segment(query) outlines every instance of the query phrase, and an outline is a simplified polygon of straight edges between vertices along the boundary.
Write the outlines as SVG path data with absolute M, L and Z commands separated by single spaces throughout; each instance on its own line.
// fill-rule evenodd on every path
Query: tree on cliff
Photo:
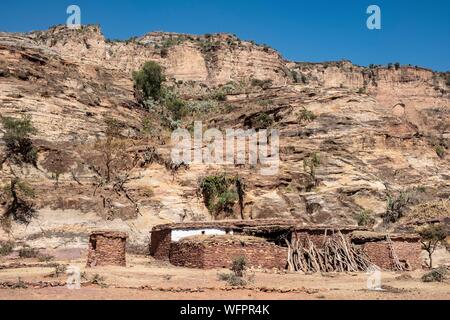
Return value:
M 34 207 L 34 203 L 30 200 L 35 197 L 34 189 L 25 181 L 18 178 L 19 177 L 11 178 L 10 183 L 7 184 L 2 188 L 0 197 L 6 202 L 6 209 L 2 217 L 0 217 L 0 224 L 5 231 L 9 231 L 11 227 L 11 218 L 18 223 L 26 224 L 30 223 L 36 212 Z
M 0 168 L 8 160 L 10 160 L 16 164 L 27 163 L 36 166 L 37 156 L 37 152 L 32 143 L 31 136 L 37 132 L 32 123 L 31 116 L 25 115 L 20 119 L 9 117 L 2 117 L 0 118 L 4 131 L 3 139 L 6 146 L 6 150 L 5 154 L 0 161 Z
M 114 196 L 122 197 L 123 196 L 133 205 L 136 213 L 140 213 L 138 205 L 126 185 L 131 181 L 140 177 L 133 177 L 133 171 L 139 163 L 140 157 L 136 151 L 128 150 L 131 141 L 124 137 L 121 132 L 124 127 L 124 123 L 112 118 L 105 118 L 105 139 L 99 139 L 88 148 L 79 149 L 84 162 L 94 174 L 95 180 L 95 186 L 93 192 L 93 196 L 97 196 L 97 192 L 103 199 L 103 205 L 109 214 L 113 214 L 113 206 Z
M 11 224 L 11 219 L 19 223 L 28 224 L 35 215 L 34 204 L 31 199 L 34 198 L 34 191 L 30 185 L 23 179 L 19 178 L 20 170 L 15 170 L 25 164 L 30 164 L 37 167 L 37 152 L 30 137 L 38 131 L 33 126 L 30 115 L 25 115 L 21 119 L 9 117 L 0 117 L 0 121 L 3 128 L 3 140 L 5 144 L 5 152 L 0 157 L 0 170 L 6 162 L 9 167 L 11 176 L 10 182 L 4 185 L 0 190 L 0 199 L 5 207 L 5 211 L 0 218 L 0 223 L 4 230 L 9 231 Z
M 139 102 L 142 103 L 150 98 L 154 100 L 158 100 L 161 98 L 162 90 L 162 83 L 164 82 L 165 78 L 162 67 L 157 63 L 153 61 L 148 61 L 143 65 L 142 69 L 138 71 L 133 73 L 133 77 L 136 95 Z

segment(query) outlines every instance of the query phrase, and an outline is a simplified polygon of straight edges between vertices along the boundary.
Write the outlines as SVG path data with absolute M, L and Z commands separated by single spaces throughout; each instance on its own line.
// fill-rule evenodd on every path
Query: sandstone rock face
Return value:
M 195 36 L 169 33 L 151 33 L 124 43 L 113 42 L 106 40 L 97 26 L 88 26 L 80 30 L 69 30 L 64 27 L 56 27 L 48 31 L 31 33 L 30 37 L 39 44 L 44 45 L 58 52 L 61 56 L 78 61 L 95 65 L 107 66 L 114 69 L 119 69 L 129 73 L 138 69 L 147 61 L 154 60 L 166 67 L 167 75 L 178 80 L 189 80 L 201 82 L 211 85 L 218 85 L 233 81 L 252 78 L 261 79 L 270 79 L 277 83 L 284 84 L 288 78 L 285 73 L 285 62 L 277 52 L 273 50 L 242 41 L 231 35 L 221 34 L 206 36 Z
M 89 233 L 95 229 L 124 231 L 128 234 L 130 247 L 146 248 L 152 226 L 162 223 L 214 219 L 198 191 L 198 182 L 203 176 L 225 172 L 231 176 L 239 176 L 245 183 L 245 195 L 240 212 L 229 218 L 294 218 L 306 223 L 357 224 L 356 216 L 363 210 L 369 210 L 379 226 L 385 213 L 388 195 L 395 196 L 406 190 L 416 190 L 409 206 L 450 196 L 450 158 L 449 154 L 450 114 L 448 75 L 416 67 L 366 68 L 343 62 L 311 64 L 286 61 L 273 49 L 242 41 L 229 34 L 197 36 L 167 33 L 152 33 L 124 42 L 111 41 L 104 38 L 98 27 L 89 26 L 77 31 L 62 27 L 26 34 L 0 33 L 0 108 L 2 116 L 30 115 L 38 131 L 32 140 L 38 149 L 38 166 L 4 167 L 0 170 L 0 185 L 8 184 L 14 172 L 25 178 L 34 187 L 37 215 L 27 226 L 14 221 L 8 230 L 0 229 L 0 240 L 10 239 L 43 248 L 87 247 Z M 276 175 L 264 176 L 260 174 L 260 165 L 221 165 L 195 164 L 174 173 L 167 164 L 171 152 L 170 131 L 160 119 L 138 105 L 134 96 L 132 73 L 148 60 L 158 61 L 165 69 L 168 85 L 174 87 L 184 99 L 199 107 L 182 122 L 186 128 L 195 120 L 200 120 L 210 128 L 248 128 L 256 126 L 262 114 L 271 127 L 280 131 L 280 166 Z M 125 194 L 115 192 L 114 188 L 97 188 L 96 172 L 87 162 L 96 141 L 105 141 L 105 118 L 113 118 L 122 123 L 122 135 L 127 138 L 126 152 L 137 151 L 143 158 L 151 146 L 160 161 L 135 165 L 125 186 L 136 203 L 131 203 Z M 225 86 L 233 88 L 225 94 L 225 101 L 211 101 L 213 94 Z M 142 139 L 143 120 L 149 118 L 153 137 Z M 315 154 L 320 155 L 320 162 L 312 173 L 305 164 Z M 55 175 L 54 163 L 64 163 L 64 170 Z M 306 118 L 307 112 L 312 112 L 314 119 Z M 0 143 L 1 154 L 5 151 L 4 143 Z M 2 200 L 0 204 L 5 210 L 6 202 Z

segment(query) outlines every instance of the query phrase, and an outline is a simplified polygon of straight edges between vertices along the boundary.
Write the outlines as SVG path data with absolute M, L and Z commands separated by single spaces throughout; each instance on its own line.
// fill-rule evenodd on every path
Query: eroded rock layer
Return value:
M 32 138 L 38 150 L 38 166 L 3 167 L 0 173 L 1 185 L 7 185 L 14 174 L 19 174 L 29 182 L 35 191 L 36 216 L 26 225 L 14 222 L 0 231 L 0 240 L 15 239 L 36 247 L 51 248 L 87 246 L 89 230 L 101 228 L 125 231 L 130 235 L 129 244 L 139 247 L 146 246 L 150 227 L 161 223 L 229 218 L 251 219 L 266 218 L 294 218 L 304 223 L 357 224 L 360 212 L 369 212 L 378 227 L 387 211 L 387 200 L 407 191 L 410 195 L 405 214 L 416 205 L 436 201 L 447 201 L 450 195 L 450 158 L 449 154 L 450 114 L 448 75 L 413 66 L 361 67 L 346 61 L 314 64 L 285 61 L 275 50 L 225 34 L 198 36 L 167 33 L 152 33 L 123 42 L 106 40 L 97 26 L 87 26 L 77 31 L 61 27 L 24 34 L 0 33 L 0 108 L 2 117 L 29 114 L 38 132 Z M 276 175 L 260 176 L 259 166 L 194 164 L 174 172 L 167 164 L 171 150 L 170 132 L 160 119 L 138 105 L 134 95 L 132 73 L 150 60 L 160 63 L 165 69 L 168 84 L 193 106 L 201 106 L 183 121 L 186 128 L 195 120 L 200 120 L 210 128 L 253 128 L 263 119 L 269 127 L 280 130 L 280 166 Z M 94 144 L 105 138 L 105 118 L 114 118 L 122 124 L 121 131 L 127 142 L 124 148 L 143 157 L 149 149 L 161 160 L 149 163 L 142 160 L 131 172 L 132 178 L 126 184 L 128 195 L 109 188 L 97 188 L 96 174 L 86 161 Z M 245 196 L 231 214 L 217 217 L 207 209 L 198 188 L 201 177 L 224 172 L 231 176 L 238 175 L 245 184 Z M 316 154 L 321 160 L 312 173 L 307 162 Z M 152 138 L 142 138 L 143 126 L 151 126 Z M 223 93 L 220 99 L 211 98 L 219 91 Z

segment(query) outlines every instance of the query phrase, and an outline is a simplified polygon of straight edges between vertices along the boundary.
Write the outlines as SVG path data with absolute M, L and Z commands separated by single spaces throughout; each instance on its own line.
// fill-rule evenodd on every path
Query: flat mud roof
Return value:
M 242 231 L 243 230 L 250 231 L 254 230 L 277 231 L 287 231 L 330 230 L 353 231 L 359 230 L 363 231 L 368 229 L 367 228 L 355 226 L 335 225 L 313 225 L 307 224 L 291 219 L 263 219 L 261 220 L 230 220 L 220 221 L 198 222 L 177 223 L 157 225 L 151 230 L 154 232 L 165 230 L 185 230 L 208 229 L 225 229 Z

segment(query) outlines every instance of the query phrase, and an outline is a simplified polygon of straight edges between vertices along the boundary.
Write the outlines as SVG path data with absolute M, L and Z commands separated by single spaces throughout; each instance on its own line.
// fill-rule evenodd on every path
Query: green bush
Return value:
M 271 87 L 273 82 L 271 79 L 259 80 L 261 79 L 252 79 L 251 81 L 251 85 L 255 87 L 259 87 L 263 89 L 266 89 Z
M 91 279 L 90 281 L 93 285 L 97 285 L 103 288 L 109 287 L 108 286 L 105 282 L 105 277 L 102 276 L 98 274 L 94 274 Z
M 263 47 L 263 51 L 266 52 L 268 52 L 272 49 L 269 45 L 265 44 L 260 45 Z
M 211 111 L 216 109 L 218 107 L 218 103 L 216 101 L 210 100 L 203 100 L 201 101 L 192 101 L 188 103 L 187 104 L 189 111 L 190 112 L 195 114 L 198 113 L 207 113 Z
M 435 149 L 436 154 L 441 158 L 443 158 L 445 154 L 445 148 L 443 146 L 439 145 L 440 146 L 436 146 Z
M 186 109 L 186 104 L 184 100 L 178 98 L 174 100 L 170 100 L 167 105 L 168 110 L 171 112 L 174 120 L 180 120 L 185 116 L 187 115 L 188 111 L 187 107 Z
M 360 226 L 373 226 L 375 223 L 376 222 L 374 217 L 373 216 L 373 212 L 370 210 L 363 210 L 358 213 L 357 212 L 356 219 L 359 227 Z
M 151 118 L 147 117 L 144 117 L 142 120 L 141 124 L 142 126 L 141 133 L 145 136 L 152 136 L 154 133 L 154 127 L 153 127 Z
M 67 269 L 67 266 L 65 265 L 56 265 L 54 271 L 48 276 L 55 278 L 57 278 L 62 275 L 66 273 Z
M 232 104 L 225 104 L 223 107 L 224 112 L 229 113 L 237 109 L 237 106 Z
M 221 88 L 219 89 L 218 89 L 211 94 L 211 99 L 218 101 L 226 101 L 227 97 L 227 93 L 223 90 Z
M 320 167 L 321 161 L 320 154 L 316 152 L 313 152 L 307 157 L 303 160 L 303 164 L 304 170 L 308 175 L 308 179 L 306 187 L 306 191 L 310 192 L 312 189 L 318 185 L 318 181 L 316 177 L 316 168 Z
M 141 102 L 151 98 L 158 101 L 161 97 L 162 84 L 165 80 L 165 78 L 162 67 L 157 63 L 153 61 L 149 61 L 144 64 L 141 70 L 133 73 L 133 77 L 135 85 L 135 89 L 139 92 L 142 97 Z
M 448 271 L 446 267 L 444 266 L 442 266 L 438 268 L 427 273 L 422 276 L 422 281 L 425 282 L 443 282 L 445 279 L 448 273 Z
M 12 253 L 14 248 L 14 244 L 12 241 L 9 241 L 5 242 L 1 242 L 0 245 L 0 256 L 4 256 L 8 255 Z
M 316 152 L 313 153 L 312 153 L 306 158 L 303 161 L 304 168 L 310 175 L 315 176 L 315 168 L 317 168 L 321 163 L 321 162 L 320 154 Z
M 167 39 L 164 40 L 161 45 L 162 45 L 162 47 L 167 49 L 168 48 L 181 44 L 185 41 L 186 41 L 186 38 L 182 36 L 177 36 L 179 37 L 171 37 Z
M 313 112 L 309 110 L 304 107 L 301 108 L 303 109 L 299 112 L 298 117 L 298 121 L 301 122 L 310 122 L 314 121 L 317 117 L 316 116 Z
M 366 93 L 366 88 L 364 87 L 360 87 L 357 92 L 358 94 L 362 94 Z
M 13 289 L 27 289 L 28 287 L 28 285 L 19 277 L 17 281 L 18 282 L 16 282 L 10 287 Z
M 200 183 L 200 190 L 203 196 L 204 202 L 209 212 L 215 215 L 224 212 L 229 214 L 233 213 L 233 208 L 237 201 L 241 201 L 244 192 L 243 188 L 243 184 L 239 178 L 235 177 L 228 177 L 223 174 L 221 175 L 213 176 L 209 176 L 203 179 Z
M 266 129 L 272 126 L 274 122 L 274 119 L 270 115 L 265 112 L 260 112 L 255 118 L 251 120 L 251 124 L 252 128 L 257 129 Z
M 246 258 L 244 256 L 240 256 L 233 259 L 230 269 L 233 273 L 225 273 L 219 274 L 219 280 L 226 281 L 227 281 L 229 285 L 234 286 L 245 286 L 248 282 L 243 278 L 246 270 L 247 262 Z
M 270 106 L 275 104 L 273 100 L 269 99 L 261 99 L 257 101 L 257 105 L 258 104 L 264 107 Z
M 216 41 L 206 40 L 202 40 L 200 43 L 201 49 L 204 54 L 214 51 L 218 48 L 220 47 L 220 42 Z
M 247 262 L 245 257 L 244 256 L 240 256 L 233 259 L 231 270 L 236 276 L 241 277 L 243 276 L 246 268 Z
M 12 158 L 18 162 L 23 162 L 35 165 L 36 167 L 37 156 L 37 152 L 33 145 L 31 138 L 37 131 L 32 122 L 30 115 L 24 115 L 21 119 L 6 117 L 1 117 L 1 122 L 5 133 L 4 134 L 3 139 L 5 142 L 8 154 L 2 161 L 4 162 L 7 158 Z
M 167 57 L 169 52 L 168 48 L 161 48 L 160 51 L 160 55 L 162 58 L 166 58 Z
M 23 248 L 19 250 L 19 257 L 22 258 L 37 258 L 39 255 L 39 250 L 26 246 L 23 247 Z
M 294 82 L 295 83 L 299 83 L 301 82 L 301 78 L 297 71 L 293 70 L 290 70 L 290 75 L 292 79 Z
M 48 262 L 54 260 L 55 257 L 50 255 L 44 254 L 39 254 L 38 257 L 37 256 L 39 262 Z
M 122 136 L 121 132 L 124 126 L 125 125 L 116 119 L 108 117 L 107 116 L 104 120 L 105 126 L 106 124 L 105 135 L 109 138 L 121 138 Z
M 402 191 L 399 195 L 395 197 L 391 195 L 387 195 L 387 207 L 386 211 L 384 215 L 384 223 L 394 223 L 398 221 L 403 215 L 404 211 L 409 203 L 412 201 L 412 194 L 407 191 Z

